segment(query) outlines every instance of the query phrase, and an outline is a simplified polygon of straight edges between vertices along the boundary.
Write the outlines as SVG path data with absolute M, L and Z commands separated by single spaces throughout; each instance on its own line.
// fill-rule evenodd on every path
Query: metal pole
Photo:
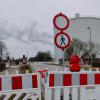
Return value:
M 91 67 L 92 65 L 92 51 L 91 48 L 92 50 L 91 43 L 92 43 L 91 40 L 91 27 L 90 29 L 90 47 L 91 53 L 90 51 L 91 55 Z
M 62 50 L 62 59 L 63 63 L 62 61 L 63 65 L 62 63 L 63 67 L 63 71 L 65 66 L 64 55 L 64 50 Z
M 89 29 L 90 35 L 90 55 L 91 67 L 92 65 L 92 51 L 91 48 L 92 50 L 91 43 L 92 43 L 91 38 L 91 27 L 87 27 L 88 31 Z

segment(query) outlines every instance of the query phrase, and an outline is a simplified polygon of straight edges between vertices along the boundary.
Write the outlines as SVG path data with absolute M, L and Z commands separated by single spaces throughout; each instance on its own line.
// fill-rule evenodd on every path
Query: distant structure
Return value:
M 6 46 L 5 42 L 1 41 L 0 42 L 0 59 L 4 60 L 8 60 L 7 59 L 9 56 L 9 52 L 7 47 Z
M 90 40 L 95 43 L 98 43 L 99 45 L 100 41 L 100 18 L 98 17 L 86 16 L 82 16 L 78 13 L 76 13 L 74 18 L 70 18 L 70 25 L 68 29 L 69 30 L 65 30 L 66 33 L 67 31 L 68 35 L 69 33 L 71 38 L 75 38 L 79 39 L 83 41 L 90 41 Z M 55 45 L 54 48 L 54 56 L 55 60 L 59 61 L 57 60 L 62 59 L 62 53 L 60 49 L 58 49 Z M 99 57 L 100 57 L 99 53 L 98 56 Z M 54 34 L 56 34 L 55 31 Z
M 27 62 L 27 58 L 24 54 L 22 60 L 23 65 L 24 64 L 28 63 Z

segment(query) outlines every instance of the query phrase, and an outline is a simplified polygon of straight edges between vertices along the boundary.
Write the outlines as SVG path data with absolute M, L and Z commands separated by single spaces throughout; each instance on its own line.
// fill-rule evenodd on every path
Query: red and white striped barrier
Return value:
M 57 72 L 59 73 L 50 73 L 49 76 L 49 87 L 65 86 L 78 86 L 78 87 L 82 85 L 98 85 L 99 84 L 100 86 L 100 72 L 87 72 L 89 73 L 85 72 L 74 72 L 70 73 L 72 72 L 67 73 L 63 73 Z
M 100 100 L 100 72 L 98 71 L 88 71 L 74 72 L 66 71 L 68 72 L 60 71 L 57 71 L 53 72 L 48 72 L 47 84 L 46 82 L 45 87 L 45 100 L 61 100 L 61 96 L 63 96 L 63 100 L 69 100 L 70 98 L 69 94 L 70 95 L 71 93 L 72 99 L 73 100 L 91 100 L 89 99 L 95 100 L 93 99 L 98 100 Z M 90 87 L 90 86 L 95 87 L 93 91 L 93 88 L 92 90 L 88 90 L 85 88 Z
M 41 76 L 41 78 L 45 78 L 46 77 L 46 73 L 49 71 L 46 69 L 42 69 L 44 70 L 38 69 L 37 72 L 39 72 Z
M 9 92 L 20 92 L 24 91 L 24 93 L 29 91 L 32 95 L 33 92 L 33 95 L 38 95 L 39 100 L 41 100 L 41 94 L 40 79 L 40 75 L 35 73 L 31 73 L 33 74 L 25 74 L 11 75 L 6 75 L 0 76 L 0 94 L 8 93 L 9 95 Z M 7 100 L 7 98 L 5 99 Z

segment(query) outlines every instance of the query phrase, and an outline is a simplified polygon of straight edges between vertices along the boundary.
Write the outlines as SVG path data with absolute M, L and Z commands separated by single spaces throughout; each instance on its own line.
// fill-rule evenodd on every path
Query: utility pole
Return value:
M 92 41 L 91 36 L 91 27 L 87 27 L 88 31 L 89 29 L 90 37 L 90 49 L 89 47 L 90 51 L 89 49 L 90 53 L 90 57 L 91 67 L 92 65 L 92 47 L 91 46 L 92 42 L 91 39 Z

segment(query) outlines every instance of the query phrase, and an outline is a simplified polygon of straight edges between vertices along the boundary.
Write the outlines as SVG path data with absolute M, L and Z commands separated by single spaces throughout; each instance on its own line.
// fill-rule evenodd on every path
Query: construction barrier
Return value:
M 26 99 L 31 98 L 33 100 L 41 100 L 41 94 L 40 79 L 40 75 L 35 73 L 30 74 L 26 73 L 28 74 L 24 74 L 10 75 L 4 75 L 0 76 L 0 100 L 9 100 L 9 98 L 14 98 L 12 99 L 10 100 L 28 100 Z
M 41 100 L 41 91 L 44 98 L 44 100 L 100 100 L 100 72 L 98 68 L 96 71 L 91 71 L 91 69 L 88 71 L 81 70 L 80 72 L 71 72 L 66 69 L 65 71 L 48 71 L 47 69 L 45 70 L 40 70 L 39 73 L 31 73 L 31 74 L 26 71 L 26 74 L 18 74 L 18 70 L 16 73 L 16 75 L 9 75 L 7 71 L 5 75 L 0 76 L 0 100 L 29 100 L 27 99 L 36 100 Z M 40 75 L 42 72 L 43 76 L 43 77 L 40 78 Z
M 39 69 L 36 71 L 39 72 L 41 77 L 42 78 L 46 78 L 46 76 L 48 72 L 48 70 L 46 69 L 43 70 Z
M 61 100 L 61 98 L 63 98 L 62 100 L 71 100 L 69 99 L 76 100 L 100 100 L 100 72 L 98 71 L 88 71 L 74 72 L 66 71 L 68 72 L 60 71 L 57 71 L 53 72 L 48 72 L 48 77 L 46 82 L 44 86 L 45 86 L 45 100 Z

